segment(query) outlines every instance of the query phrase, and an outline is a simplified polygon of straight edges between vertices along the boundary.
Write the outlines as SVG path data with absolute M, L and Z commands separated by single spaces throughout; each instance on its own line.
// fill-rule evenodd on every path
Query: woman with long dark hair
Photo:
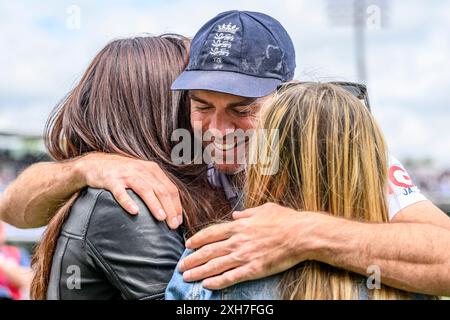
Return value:
M 154 37 L 138 37 L 113 41 L 98 53 L 91 63 L 78 84 L 57 107 L 47 123 L 45 138 L 49 153 L 55 160 L 62 161 L 93 152 L 102 152 L 156 162 L 178 189 L 181 199 L 186 230 L 193 232 L 206 222 L 219 218 L 226 206 L 222 194 L 208 186 L 205 165 L 176 165 L 171 160 L 171 134 L 177 127 L 190 130 L 189 111 L 189 101 L 184 93 L 170 91 L 170 85 L 185 67 L 188 57 L 189 41 L 185 38 L 174 34 Z M 101 189 L 86 188 L 74 195 L 64 203 L 50 223 L 33 259 L 34 278 L 31 293 L 32 299 L 153 299 L 162 298 L 167 283 L 184 248 L 182 231 L 169 230 L 166 224 L 155 219 L 143 202 L 133 191 L 129 190 L 129 194 L 139 205 L 139 215 L 131 216 L 125 213 L 111 193 Z M 218 201 L 210 201 L 213 196 Z

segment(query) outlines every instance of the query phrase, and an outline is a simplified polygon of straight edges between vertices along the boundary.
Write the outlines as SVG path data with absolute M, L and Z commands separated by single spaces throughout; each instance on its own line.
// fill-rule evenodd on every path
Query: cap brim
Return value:
M 185 71 L 173 82 L 171 89 L 174 90 L 205 90 L 219 92 L 239 96 L 256 98 L 266 96 L 275 91 L 278 85 L 282 83 L 282 80 L 271 78 L 262 78 L 234 72 L 224 71 L 201 71 L 191 70 L 189 71 Z

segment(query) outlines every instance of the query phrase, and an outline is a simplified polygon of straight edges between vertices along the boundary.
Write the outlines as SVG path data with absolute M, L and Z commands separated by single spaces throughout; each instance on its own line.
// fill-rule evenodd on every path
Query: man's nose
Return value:
M 217 138 L 221 137 L 225 137 L 228 134 L 235 131 L 235 126 L 233 122 L 225 118 L 227 117 L 221 116 L 214 116 L 211 120 L 209 124 L 208 130 Z

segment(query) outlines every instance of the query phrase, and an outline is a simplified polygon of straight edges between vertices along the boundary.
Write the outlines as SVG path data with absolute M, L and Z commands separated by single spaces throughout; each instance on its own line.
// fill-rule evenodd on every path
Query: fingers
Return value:
M 120 205 L 123 208 L 129 213 L 133 215 L 137 215 L 139 213 L 139 209 L 137 205 L 128 194 L 125 187 L 123 186 L 117 186 L 113 188 L 111 188 L 111 191 L 113 195 L 116 200 Z
M 175 229 L 183 222 L 181 201 L 178 189 L 176 185 L 169 179 L 167 175 L 156 163 L 150 162 L 146 162 L 146 165 L 149 167 L 147 171 L 152 173 L 157 184 L 153 186 L 154 192 L 162 206 L 162 208 L 167 216 L 166 221 L 170 228 Z
M 196 281 L 221 274 L 226 271 L 235 268 L 240 264 L 229 255 L 220 257 L 216 258 L 203 265 L 193 269 L 187 271 L 183 273 L 183 279 L 187 282 Z
M 161 186 L 154 188 L 148 183 L 142 180 L 144 179 L 138 179 L 141 181 L 136 181 L 128 186 L 135 191 L 142 199 L 153 215 L 157 220 L 162 221 L 166 220 L 169 227 L 175 229 L 181 224 L 179 218 L 178 220 L 178 215 L 170 197 L 167 196 L 167 192 L 165 188 Z
M 179 217 L 181 217 L 181 213 L 182 212 L 178 213 L 175 206 L 173 202 L 173 198 L 169 195 L 167 189 L 163 187 L 159 186 L 155 189 L 155 194 L 159 201 L 163 209 L 167 216 L 166 221 L 170 228 L 175 229 L 183 222 Z
M 212 290 L 218 290 L 226 288 L 241 282 L 249 280 L 253 280 L 248 276 L 249 272 L 247 266 L 242 266 L 228 271 L 223 273 L 223 274 L 206 279 L 202 283 L 202 287 Z
M 234 224 L 234 222 L 223 223 L 214 225 L 200 231 L 186 241 L 185 246 L 190 249 L 196 249 L 204 246 L 211 243 L 220 241 L 228 239 L 232 235 Z
M 266 203 L 263 205 L 258 207 L 250 208 L 247 209 L 242 211 L 234 211 L 232 215 L 233 219 L 236 220 L 244 218 L 248 218 L 257 214 L 260 212 L 261 208 L 265 207 L 265 208 L 270 210 L 270 208 L 275 204 L 271 203 Z
M 167 217 L 167 215 L 164 210 L 163 207 L 158 199 L 154 193 L 152 189 L 144 192 L 136 192 L 142 199 L 146 204 L 149 209 L 155 218 L 160 221 L 164 221 Z
M 246 210 L 242 211 L 234 211 L 232 215 L 233 219 L 235 220 L 239 219 L 246 218 L 250 217 L 253 214 L 251 210 Z
M 205 246 L 196 251 L 189 255 L 180 262 L 179 267 L 179 271 L 182 272 L 196 267 L 202 265 L 215 258 L 229 254 L 231 251 L 227 248 L 229 244 L 228 241 L 220 241 L 222 242 L 213 243 Z
M 183 212 L 182 207 L 180 195 L 177 186 L 172 182 L 164 171 L 163 171 L 158 165 L 154 166 L 154 174 L 158 181 L 159 180 L 164 188 L 164 192 L 160 194 L 156 194 L 158 198 L 162 197 L 166 197 L 167 201 L 170 201 L 170 206 L 174 208 L 174 211 L 178 220 L 179 224 L 181 224 L 183 220 L 182 213 Z M 175 217 L 169 217 L 173 219 Z
M 173 229 L 177 228 L 183 222 L 182 213 L 183 211 L 180 196 L 176 185 L 171 181 L 166 173 L 155 162 L 138 160 L 120 156 L 99 154 L 100 155 L 92 155 L 89 161 L 95 164 L 95 170 L 89 170 L 85 173 L 87 184 L 92 187 L 100 188 L 104 188 L 111 191 L 119 204 L 130 214 L 138 214 L 139 209 L 137 205 L 127 193 L 125 189 L 130 188 L 140 196 L 152 213 L 155 218 L 161 221 L 166 220 L 169 227 Z M 91 168 L 92 166 L 83 166 Z
M 152 162 L 145 162 L 145 170 L 140 169 L 147 174 L 145 175 L 141 172 L 139 177 L 131 176 L 127 181 L 127 186 L 133 190 L 142 198 L 146 205 L 150 210 L 154 217 L 160 221 L 166 220 L 167 224 L 171 229 L 175 229 L 182 224 L 182 209 L 181 202 L 178 190 L 174 183 L 171 182 L 164 172 L 160 169 L 158 165 Z

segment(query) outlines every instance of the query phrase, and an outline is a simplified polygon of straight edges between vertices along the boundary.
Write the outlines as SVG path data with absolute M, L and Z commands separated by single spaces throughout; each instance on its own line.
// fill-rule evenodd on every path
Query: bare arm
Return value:
M 132 214 L 138 214 L 138 207 L 126 192 L 127 188 L 132 189 L 142 198 L 153 214 L 160 221 L 167 220 L 168 225 L 172 228 L 177 228 L 182 222 L 182 209 L 177 188 L 156 163 L 147 161 L 137 160 L 119 156 L 99 153 L 92 153 L 85 156 L 64 162 L 49 162 L 35 164 L 23 172 L 6 190 L 0 201 L 0 219 L 17 227 L 24 228 L 40 227 L 47 224 L 49 220 L 56 212 L 59 206 L 63 204 L 73 193 L 87 186 L 109 190 L 125 210 Z
M 0 202 L 0 218 L 10 224 L 23 228 L 27 228 L 38 227 L 46 225 L 59 206 L 74 193 L 85 186 L 83 179 L 77 170 L 75 165 L 77 160 L 61 163 L 51 162 L 46 162 L 34 164 L 23 172 L 5 191 L 3 198 Z
M 322 215 L 320 225 L 315 229 L 313 239 L 320 239 L 313 255 L 314 259 L 367 276 L 369 266 L 377 266 L 381 273 L 381 279 L 384 284 L 403 290 L 434 295 L 450 295 L 450 232 L 448 228 L 450 219 L 446 218 L 442 228 L 428 223 L 400 222 L 385 224 L 371 224 L 345 220 Z M 402 214 L 408 217 L 408 208 Z M 422 208 L 429 205 L 421 203 Z
M 410 291 L 435 295 L 450 295 L 450 219 L 428 202 L 423 202 L 411 206 L 403 210 L 394 223 L 378 224 L 365 223 L 333 217 L 325 214 L 309 212 L 299 212 L 273 204 L 269 204 L 235 213 L 236 221 L 210 227 L 196 234 L 185 245 L 190 248 L 201 248 L 180 262 L 180 271 L 186 271 L 183 276 L 187 282 L 207 278 L 202 284 L 209 289 L 220 289 L 239 282 L 261 278 L 284 271 L 305 260 L 317 260 L 367 276 L 367 268 L 375 264 L 381 269 L 381 282 L 394 287 Z

